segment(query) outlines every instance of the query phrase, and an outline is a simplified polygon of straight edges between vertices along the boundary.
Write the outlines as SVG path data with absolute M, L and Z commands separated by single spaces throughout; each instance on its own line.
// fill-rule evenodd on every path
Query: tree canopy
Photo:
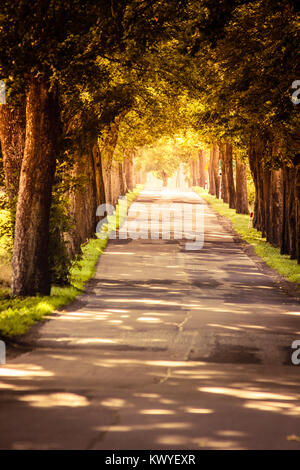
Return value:
M 300 260 L 299 171 L 299 109 L 291 99 L 293 82 L 300 76 L 298 53 L 300 29 L 298 12 L 293 1 L 283 0 L 169 0 L 165 1 L 131 0 L 14 1 L 3 0 L 0 7 L 0 77 L 7 86 L 7 101 L 0 113 L 0 136 L 6 185 L 13 186 L 11 201 L 16 216 L 14 254 L 14 293 L 50 293 L 49 269 L 46 264 L 50 233 L 64 245 L 63 224 L 59 234 L 48 225 L 54 201 L 69 199 L 74 226 L 81 228 L 72 232 L 74 250 L 94 232 L 96 207 L 101 202 L 115 203 L 119 194 L 132 187 L 134 162 L 138 172 L 150 171 L 171 176 L 183 162 L 191 175 L 191 180 L 204 182 L 209 171 L 210 192 L 228 200 L 231 207 L 241 207 L 238 201 L 251 172 L 256 191 L 254 225 L 285 252 Z M 64 197 L 56 199 L 56 191 L 63 191 Z M 249 211 L 244 196 L 243 212 Z M 35 265 L 47 267 L 37 271 Z

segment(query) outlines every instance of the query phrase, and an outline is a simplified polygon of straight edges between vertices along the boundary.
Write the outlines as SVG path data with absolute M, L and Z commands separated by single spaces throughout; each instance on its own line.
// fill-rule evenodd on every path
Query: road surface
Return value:
M 186 239 L 145 239 L 136 239 L 112 239 L 99 261 L 95 277 L 87 285 L 86 293 L 62 311 L 35 327 L 26 337 L 30 350 L 10 359 L 0 372 L 0 449 L 300 449 L 300 366 L 291 365 L 291 343 L 300 337 L 300 310 L 297 301 L 281 291 L 245 252 L 241 243 L 237 243 L 212 210 L 192 192 L 142 191 L 136 203 L 145 210 L 138 214 L 133 205 L 128 216 L 128 226 L 134 231 L 152 209 L 173 204 L 185 209 L 201 204 L 204 210 L 205 239 L 203 249 L 186 251 Z M 193 231 L 192 221 L 187 217 L 187 233 Z M 157 230 L 162 231 L 162 221 Z

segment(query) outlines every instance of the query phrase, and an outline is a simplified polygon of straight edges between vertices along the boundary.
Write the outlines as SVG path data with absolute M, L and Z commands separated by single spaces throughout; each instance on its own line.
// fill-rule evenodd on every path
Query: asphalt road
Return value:
M 280 290 L 271 277 L 265 274 L 220 222 L 218 217 L 193 193 L 143 191 L 129 212 L 128 229 L 132 236 L 143 233 L 143 239 L 112 239 L 97 266 L 96 276 L 87 285 L 86 293 L 62 311 L 36 327 L 24 338 L 31 350 L 10 359 L 0 370 L 0 449 L 300 449 L 300 366 L 291 365 L 291 343 L 300 337 L 300 308 L 296 300 Z M 170 204 L 183 224 L 176 227 L 176 234 L 191 238 L 196 232 L 200 246 L 203 226 L 205 234 L 203 249 L 186 250 L 187 239 L 173 239 L 174 228 L 171 221 L 171 239 L 147 239 L 148 233 L 168 235 L 168 221 L 165 217 L 152 228 L 145 229 L 151 210 L 161 208 L 166 215 Z M 204 219 L 192 220 L 193 207 L 200 213 L 204 209 Z

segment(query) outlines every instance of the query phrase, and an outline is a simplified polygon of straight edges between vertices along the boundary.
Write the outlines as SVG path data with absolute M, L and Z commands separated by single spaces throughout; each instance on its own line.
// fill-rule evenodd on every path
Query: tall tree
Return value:
M 13 259 L 13 274 L 12 293 L 16 295 L 31 295 L 38 292 L 46 295 L 50 293 L 50 275 L 47 249 L 49 241 L 49 222 L 51 199 L 51 193 L 55 169 L 56 156 L 59 150 L 58 143 L 60 124 L 58 120 L 59 115 L 57 90 L 53 89 L 49 94 L 49 83 L 42 79 L 32 79 L 27 95 L 26 110 L 26 139 L 20 181 L 16 219 Z
M 115 1 L 102 0 L 96 3 L 90 0 L 54 1 L 42 0 L 31 2 L 24 0 L 13 1 L 3 0 L 0 7 L 0 74 L 6 81 L 9 91 L 9 99 L 26 91 L 26 137 L 24 157 L 22 165 L 15 232 L 15 243 L 13 267 L 13 281 L 12 292 L 16 294 L 31 295 L 35 293 L 46 294 L 50 292 L 50 279 L 47 259 L 48 249 L 49 216 L 51 201 L 51 194 L 56 158 L 60 152 L 59 126 L 60 116 L 60 107 L 58 101 L 58 88 L 62 86 L 71 89 L 82 81 L 82 77 L 90 78 L 97 69 L 97 56 L 109 56 L 113 60 L 120 60 L 133 63 L 157 39 L 167 34 L 169 14 L 177 16 L 183 3 L 170 0 L 164 5 L 159 2 L 141 2 L 137 0 Z M 32 220 L 25 231 L 24 216 L 30 216 Z M 30 200 L 34 201 L 35 215 L 30 210 Z M 46 234 L 41 237 L 38 221 Z M 39 148 L 44 150 L 43 161 Z M 32 250 L 26 250 L 32 244 Z M 42 194 L 38 197 L 38 190 Z
M 248 214 L 249 211 L 248 206 L 247 183 L 247 178 L 246 165 L 238 159 L 236 161 L 236 212 L 242 214 Z

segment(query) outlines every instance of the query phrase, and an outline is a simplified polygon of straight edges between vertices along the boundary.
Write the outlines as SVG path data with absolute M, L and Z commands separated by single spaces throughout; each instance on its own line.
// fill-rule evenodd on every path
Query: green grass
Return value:
M 241 237 L 245 241 L 253 246 L 257 255 L 263 259 L 267 264 L 290 282 L 300 283 L 300 266 L 296 260 L 291 260 L 288 255 L 281 255 L 279 248 L 274 247 L 263 238 L 260 232 L 253 228 L 249 228 L 249 215 L 237 214 L 234 209 L 230 209 L 228 205 L 221 200 L 209 194 L 208 191 L 196 186 L 193 190 L 209 203 L 218 213 L 227 218 L 232 222 L 233 228 Z
M 135 189 L 126 195 L 127 203 L 120 208 L 117 205 L 116 214 L 108 217 L 108 223 L 103 225 L 98 239 L 90 239 L 86 244 L 82 245 L 82 255 L 79 260 L 73 263 L 70 272 L 70 286 L 64 287 L 52 286 L 50 296 L 24 297 L 14 297 L 10 296 L 9 289 L 0 289 L 0 334 L 7 337 L 11 337 L 25 333 L 31 325 L 40 320 L 45 316 L 64 306 L 74 300 L 77 296 L 83 292 L 85 283 L 94 275 L 97 262 L 107 244 L 109 235 L 113 229 L 114 230 L 120 226 L 127 213 L 129 206 L 143 188 L 139 184 Z

